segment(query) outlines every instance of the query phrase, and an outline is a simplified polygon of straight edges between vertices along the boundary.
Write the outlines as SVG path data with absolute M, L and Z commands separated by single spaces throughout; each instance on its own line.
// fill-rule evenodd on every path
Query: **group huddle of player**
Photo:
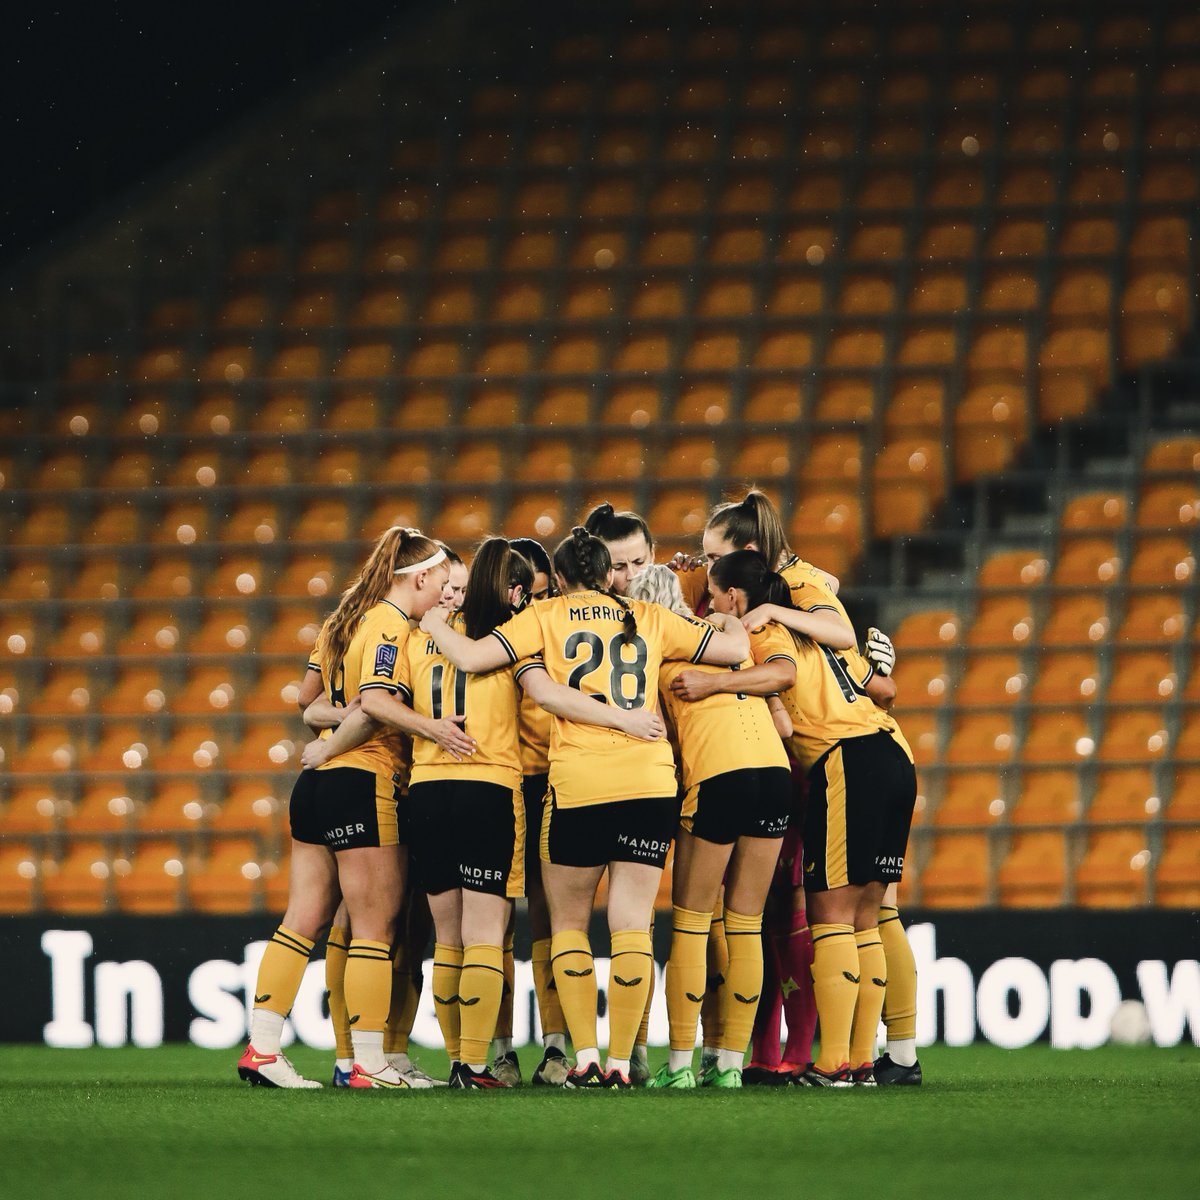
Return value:
M 527 897 L 542 1048 L 534 1085 L 614 1089 L 920 1083 L 915 1047 L 915 966 L 895 907 L 917 787 L 911 753 L 892 714 L 894 652 L 886 636 L 870 630 L 863 651 L 831 577 L 792 553 L 770 499 L 756 491 L 711 513 L 700 556 L 656 566 L 652 534 L 643 518 L 600 505 L 549 554 L 536 540 L 487 538 L 467 567 L 451 549 L 409 528 L 388 529 L 323 626 L 301 687 L 300 710 L 318 737 L 305 748 L 290 807 L 292 852 L 288 907 L 263 956 L 240 1077 L 258 1085 L 313 1088 L 280 1051 L 281 1032 L 316 941 L 326 936 L 326 978 L 337 1043 L 334 1086 L 398 1090 L 417 1087 L 504 1088 L 522 1081 L 512 1041 L 513 900 Z M 671 1041 L 668 1062 L 651 1078 L 645 1050 L 653 980 L 652 925 L 662 872 L 673 844 L 672 936 L 664 983 Z M 451 1065 L 449 1081 L 432 1080 L 407 1055 L 431 923 L 434 936 L 432 998 Z M 588 930 L 602 877 L 611 939 L 607 1054 L 602 1064 L 597 1031 L 598 984 Z M 888 1053 L 874 1057 L 881 1013 L 888 1028 Z M 698 1073 L 692 1063 L 701 1019 L 704 1045 Z

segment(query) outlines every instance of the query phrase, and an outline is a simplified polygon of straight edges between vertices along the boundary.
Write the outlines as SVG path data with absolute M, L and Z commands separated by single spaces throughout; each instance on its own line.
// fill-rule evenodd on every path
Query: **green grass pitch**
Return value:
M 185 1048 L 68 1051 L 8 1046 L 0 1048 L 0 1197 L 186 1197 L 302 1200 L 343 1196 L 664 1197 L 843 1197 L 1000 1198 L 1193 1197 L 1200 1194 L 1197 1114 L 1200 1110 L 1200 1049 L 1125 1048 L 1077 1051 L 928 1048 L 921 1056 L 927 1082 L 921 1089 L 785 1089 L 682 1093 L 561 1093 L 526 1087 L 511 1093 L 408 1093 L 286 1092 L 251 1088 L 235 1079 L 236 1053 Z M 332 1057 L 298 1047 L 291 1056 L 303 1073 L 326 1080 Z M 444 1069 L 444 1056 L 429 1051 L 419 1056 L 427 1069 Z M 521 1053 L 526 1075 L 537 1062 L 536 1049 Z

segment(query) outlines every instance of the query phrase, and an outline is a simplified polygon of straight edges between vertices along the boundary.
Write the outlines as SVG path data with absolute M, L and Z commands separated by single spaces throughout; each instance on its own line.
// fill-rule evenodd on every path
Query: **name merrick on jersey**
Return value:
M 569 608 L 569 618 L 575 621 L 608 620 L 622 623 L 625 613 L 616 607 L 602 605 L 590 605 Z

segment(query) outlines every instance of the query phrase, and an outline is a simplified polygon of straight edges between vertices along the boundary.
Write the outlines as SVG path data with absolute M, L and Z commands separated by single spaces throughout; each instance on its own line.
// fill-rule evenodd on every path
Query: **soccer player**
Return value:
M 740 1088 L 742 1066 L 760 996 L 763 976 L 762 913 L 791 808 L 791 772 L 767 701 L 744 693 L 718 692 L 692 704 L 674 695 L 669 686 L 683 664 L 671 662 L 664 664 L 659 676 L 662 700 L 678 736 L 684 796 L 673 874 L 673 935 L 666 984 L 670 1037 L 670 1058 L 648 1085 L 655 1088 L 690 1089 L 698 1086 L 692 1063 L 698 1021 L 705 991 L 707 935 L 724 882 L 723 916 L 729 955 L 721 997 L 720 1039 L 715 1063 L 700 1078 L 704 1086 Z M 629 585 L 632 597 L 663 605 L 687 616 L 677 576 L 666 566 L 648 566 Z M 694 672 L 724 674 L 719 668 L 697 667 Z M 753 666 L 748 658 L 739 667 Z
M 555 716 L 552 726 L 548 793 L 541 837 L 542 866 L 552 925 L 552 966 L 577 1058 L 568 1087 L 628 1088 L 631 1049 L 645 1006 L 652 965 L 650 920 L 664 862 L 679 816 L 674 763 L 666 741 L 643 742 Z M 482 640 L 472 640 L 447 628 L 443 617 L 427 612 L 423 625 L 449 660 L 464 671 L 481 672 L 541 655 L 551 678 L 579 691 L 603 710 L 653 713 L 661 661 L 672 659 L 730 665 L 743 661 L 749 642 L 738 621 L 723 620 L 719 629 L 613 593 L 611 560 L 606 545 L 579 526 L 556 549 L 553 564 L 562 595 L 536 603 Z M 606 868 L 609 873 L 608 917 L 612 938 L 609 1002 L 610 1038 L 607 1066 L 601 1069 L 596 1028 L 597 990 L 588 928 L 598 884 Z
M 543 805 L 548 788 L 549 753 L 551 714 L 523 692 L 521 701 L 519 730 L 526 834 L 525 887 L 532 943 L 531 955 L 539 1022 L 542 1030 L 543 1056 L 531 1079 L 535 1086 L 563 1086 L 571 1065 L 566 1055 L 566 1024 L 550 965 L 551 935 L 549 913 L 542 884 L 539 852 Z M 513 1086 L 521 1081 L 520 1067 L 512 1041 L 512 941 L 513 931 L 511 920 L 505 948 L 505 968 L 508 990 L 499 1017 L 491 1071 Z M 535 601 L 557 594 L 550 557 L 540 542 L 530 538 L 514 538 L 510 543 L 512 549 L 527 559 L 534 569 L 531 599 Z
M 591 535 L 604 541 L 609 551 L 613 570 L 612 589 L 619 595 L 627 595 L 630 582 L 647 567 L 654 563 L 655 547 L 651 532 L 645 519 L 633 512 L 615 512 L 611 504 L 603 503 L 593 509 L 584 520 L 584 526 Z
M 821 1027 L 821 1053 L 802 1079 L 811 1086 L 843 1086 L 873 1082 L 874 1041 L 884 1001 L 887 967 L 878 927 L 879 911 L 887 886 L 900 878 L 917 787 L 912 755 L 895 720 L 884 709 L 896 692 L 856 651 L 853 628 L 827 585 L 815 577 L 794 590 L 754 551 L 738 551 L 717 560 L 709 570 L 714 608 L 735 612 L 755 631 L 752 640 L 756 670 L 719 676 L 683 673 L 673 688 L 691 700 L 710 693 L 710 689 L 779 692 L 793 723 L 791 754 L 807 772 L 810 792 L 804 830 L 804 877 L 814 940 L 814 988 Z M 779 624 L 802 636 L 789 636 Z
M 440 541 L 436 544 L 446 552 L 449 569 L 449 576 L 443 591 L 441 606 L 451 611 L 457 611 L 462 608 L 469 579 L 469 570 L 461 557 L 447 544 Z
M 316 939 L 328 931 L 340 898 L 344 898 L 350 925 L 345 984 L 354 1059 L 350 1087 L 400 1089 L 407 1086 L 383 1055 L 383 1032 L 391 996 L 393 939 L 406 868 L 396 790 L 407 772 L 409 748 L 401 734 L 420 732 L 455 752 L 468 753 L 474 742 L 452 721 L 416 723 L 396 711 L 398 657 L 408 639 L 411 620 L 438 604 L 447 575 L 444 552 L 417 530 L 393 526 L 379 538 L 368 560 L 323 627 L 301 688 L 300 703 L 306 709 L 322 692 L 333 705 L 344 708 L 360 697 L 359 709 L 345 718 L 331 736 L 378 722 L 387 727 L 344 754 L 331 756 L 318 770 L 303 770 L 293 790 L 290 805 L 292 852 L 288 908 L 264 954 L 257 979 L 249 1045 L 238 1064 L 238 1075 L 258 1086 L 310 1087 L 280 1052 L 280 1035 Z

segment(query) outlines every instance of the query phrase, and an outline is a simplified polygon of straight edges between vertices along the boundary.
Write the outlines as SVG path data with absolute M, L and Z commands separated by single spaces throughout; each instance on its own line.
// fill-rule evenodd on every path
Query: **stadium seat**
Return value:
M 215 839 L 207 855 L 194 859 L 188 879 L 189 904 L 197 911 L 208 913 L 241 913 L 252 911 L 258 899 L 263 868 L 262 857 L 254 839 L 234 836 L 223 836 Z
M 1200 904 L 1200 831 L 1193 829 L 1167 830 L 1164 837 L 1162 852 L 1154 871 L 1155 901 L 1160 906 L 1196 909 Z
M 1104 769 L 1097 776 L 1091 802 L 1086 815 L 1089 824 L 1142 824 L 1159 813 L 1161 805 L 1150 769 L 1143 767 Z
M 990 858 L 988 838 L 984 834 L 972 833 L 958 834 L 940 833 L 935 840 L 932 852 L 921 873 L 920 904 L 930 908 L 958 909 L 982 907 L 990 901 Z
M 199 786 L 191 780 L 158 783 L 149 802 L 136 808 L 135 822 L 138 830 L 144 834 L 161 835 L 167 834 L 174 835 L 187 834 L 201 828 L 205 815 L 205 806 Z
M 43 866 L 33 847 L 28 841 L 6 840 L 0 845 L 0 912 L 10 914 L 34 912 L 38 890 L 39 879 Z
M 1160 482 L 1144 484 L 1140 494 L 1135 517 L 1139 529 L 1181 530 L 1200 522 L 1200 489 L 1193 483 Z
M 1003 595 L 985 598 L 981 602 L 967 637 L 967 644 L 976 647 L 1003 647 L 1010 648 L 1028 643 L 1034 632 L 1035 624 L 1032 608 L 1028 596 Z
M 1097 658 L 1094 652 L 1068 650 L 1047 653 L 1040 656 L 1035 681 L 1027 696 L 1033 703 L 1064 705 L 1090 703 L 1098 696 L 1101 676 Z
M 1077 764 L 1088 761 L 1095 750 L 1095 741 L 1092 736 L 1088 720 L 1080 711 L 1065 710 L 1057 713 L 1037 713 L 1030 718 L 1020 753 L 1025 762 L 1041 764 Z
M 991 554 L 981 567 L 976 580 L 977 587 L 984 591 L 989 590 L 1011 591 L 1037 586 L 1045 580 L 1048 565 L 1042 552 L 1037 549 L 1001 550 Z
M 934 815 L 934 824 L 939 828 L 974 827 L 994 824 L 1004 811 L 1004 783 L 1000 774 L 994 771 L 982 772 L 950 772 L 946 777 L 944 794 Z
M 1162 709 L 1155 708 L 1110 710 L 1100 738 L 1098 756 L 1101 761 L 1119 763 L 1143 763 L 1161 759 L 1167 750 L 1169 739 Z
M 180 911 L 183 906 L 187 855 L 182 845 L 174 839 L 154 839 L 138 842 L 125 869 L 116 875 L 114 890 L 118 906 L 122 911 L 141 914 L 168 914 Z
M 1062 826 L 1078 821 L 1082 807 L 1079 795 L 1079 777 L 1075 770 L 1034 768 L 1023 770 L 1016 801 L 1009 815 L 1009 822 L 1015 826 Z
M 1169 593 L 1131 594 L 1125 610 L 1124 617 L 1116 633 L 1117 641 L 1131 643 L 1150 643 L 1157 644 L 1163 641 L 1178 641 L 1184 634 L 1187 626 L 1183 594 Z
M 1089 837 L 1084 855 L 1075 872 L 1075 902 L 1083 907 L 1112 909 L 1139 906 L 1145 903 L 1150 856 L 1145 835 L 1135 831 L 1117 830 L 1092 833 Z
M 1027 687 L 1026 679 L 1020 659 L 1015 654 L 981 654 L 969 659 L 954 693 L 955 705 L 961 707 L 983 707 L 994 708 L 1016 703 L 1023 698 Z
M 1064 541 L 1056 562 L 1052 578 L 1054 584 L 1058 586 L 1093 586 L 1099 584 L 1111 584 L 1120 578 L 1122 563 L 1115 543 L 1111 538 L 1081 537 Z
M 1077 532 L 1089 530 L 1109 530 L 1123 528 L 1127 520 L 1128 504 L 1125 494 L 1108 491 L 1098 491 L 1074 497 L 1065 504 L 1060 519 L 1062 529 Z
M 989 766 L 1003 764 L 1011 761 L 1016 744 L 1011 718 L 1006 715 L 987 713 L 956 717 L 945 755 L 945 761 L 958 766 Z
M 1057 832 L 1035 832 L 1016 834 L 1007 856 L 996 873 L 1001 902 L 1007 906 L 1040 908 L 1055 907 L 1063 902 L 1067 879 L 1067 857 L 1064 834 Z
M 58 830 L 70 807 L 69 801 L 64 796 L 65 789 L 49 783 L 19 785 L 12 789 L 0 814 L 0 830 L 5 837 L 52 834 Z
M 1090 593 L 1078 595 L 1064 595 L 1054 600 L 1040 635 L 1043 644 L 1057 646 L 1084 646 L 1105 641 L 1111 628 L 1104 594 Z
M 1166 702 L 1175 694 L 1177 682 L 1171 655 L 1160 651 L 1132 652 L 1126 651 L 1115 655 L 1106 697 L 1109 702 L 1154 704 Z
M 43 904 L 52 912 L 75 915 L 98 914 L 108 907 L 116 864 L 109 848 L 103 841 L 73 840 L 68 845 L 61 859 L 44 861 L 42 865 L 41 887 Z

